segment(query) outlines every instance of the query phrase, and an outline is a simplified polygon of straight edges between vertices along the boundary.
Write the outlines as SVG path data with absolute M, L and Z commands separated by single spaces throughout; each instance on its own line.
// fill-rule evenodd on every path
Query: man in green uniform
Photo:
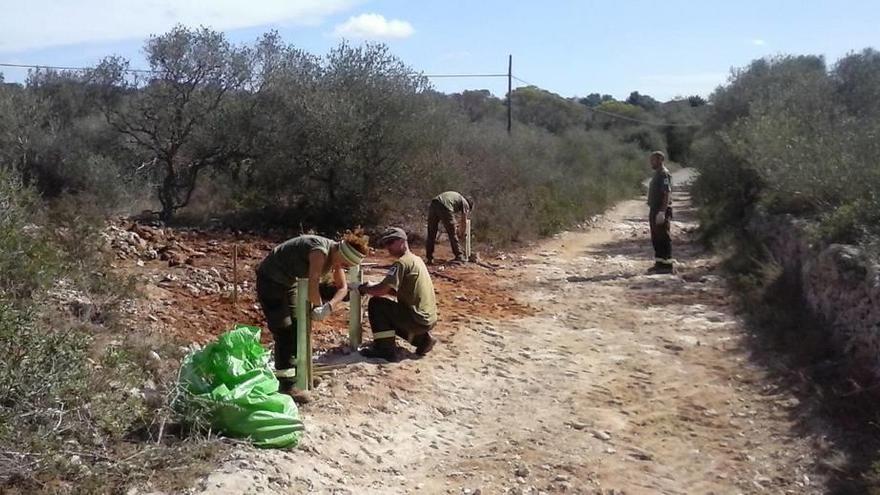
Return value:
M 352 234 L 338 242 L 320 236 L 304 235 L 287 240 L 274 248 L 256 269 L 256 287 L 257 295 L 275 343 L 275 368 L 279 383 L 279 391 L 290 395 L 299 402 L 308 402 L 308 393 L 293 389 L 296 348 L 296 327 L 295 314 L 297 278 L 308 278 L 308 300 L 311 308 L 311 319 L 322 320 L 340 305 L 348 291 L 344 269 L 360 264 L 368 251 L 367 240 Z M 328 275 L 332 278 L 334 288 L 327 294 L 321 284 L 321 280 Z M 328 302 L 323 301 L 322 292 L 331 297 Z
M 672 179 L 669 170 L 664 166 L 665 154 L 661 151 L 653 151 L 649 158 L 650 164 L 655 173 L 650 182 L 648 190 L 649 219 L 651 238 L 655 254 L 655 265 L 649 269 L 649 273 L 673 273 L 674 269 L 673 265 L 671 239 L 671 222 L 673 214 L 671 203 Z
M 437 309 L 433 284 L 424 261 L 409 250 L 406 232 L 399 228 L 390 228 L 383 233 L 379 243 L 397 258 L 380 284 L 365 284 L 360 287 L 360 293 L 372 296 L 368 305 L 369 319 L 373 335 L 373 342 L 371 346 L 361 350 L 362 356 L 374 358 L 382 358 L 393 362 L 399 360 L 398 350 L 395 339 L 398 335 L 416 347 L 416 354 L 425 355 L 432 349 L 437 341 L 429 334 L 437 320 Z M 396 301 L 382 296 L 396 296 Z
M 455 261 L 466 261 L 460 244 L 456 227 L 456 214 L 460 215 L 460 222 L 463 227 L 473 208 L 473 200 L 455 191 L 447 191 L 433 198 L 429 206 L 428 219 L 428 230 L 426 244 L 426 259 L 428 264 L 432 264 L 435 244 L 439 225 L 442 222 L 449 238 Z

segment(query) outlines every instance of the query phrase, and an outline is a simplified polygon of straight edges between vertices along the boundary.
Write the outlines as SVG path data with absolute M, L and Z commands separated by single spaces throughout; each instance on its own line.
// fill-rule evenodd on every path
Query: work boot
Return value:
M 430 352 L 433 348 L 437 341 L 428 333 L 420 335 L 414 339 L 413 343 L 416 347 L 416 353 L 421 356 L 423 356 Z
M 674 266 L 669 263 L 655 263 L 655 265 L 648 269 L 647 272 L 649 274 L 674 274 Z
M 467 262 L 467 258 L 462 254 L 460 254 L 456 256 L 453 261 L 456 262 L 465 263 Z
M 312 402 L 313 398 L 312 394 L 308 391 L 295 388 L 293 380 L 279 379 L 279 393 L 290 396 L 296 404 L 306 404 Z
M 425 262 L 427 266 L 428 265 L 434 265 L 434 261 L 433 258 L 426 258 Z
M 369 358 L 376 358 L 383 359 L 390 362 L 398 362 L 400 358 L 397 347 L 393 340 L 394 339 L 383 339 L 379 341 L 375 341 L 370 345 L 359 350 L 359 353 L 363 356 Z M 386 342 L 385 340 L 390 340 L 390 342 Z
M 285 394 L 290 396 L 294 401 L 296 403 L 301 405 L 310 403 L 314 400 L 314 396 L 310 391 L 294 388 L 289 391 Z

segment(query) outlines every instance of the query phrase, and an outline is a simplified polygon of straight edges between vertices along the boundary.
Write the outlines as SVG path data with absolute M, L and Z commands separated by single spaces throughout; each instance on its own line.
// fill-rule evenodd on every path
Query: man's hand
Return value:
M 663 225 L 665 222 L 666 218 L 665 211 L 660 211 L 656 214 L 655 219 L 655 224 L 659 226 Z
M 390 288 L 387 284 L 381 283 L 373 284 L 364 282 L 360 285 L 359 290 L 360 295 L 366 295 L 375 297 L 379 297 L 387 295 L 392 295 L 396 293 L 395 290 Z
M 320 321 L 324 319 L 332 313 L 332 305 L 328 302 L 323 304 L 312 309 L 311 315 L 313 320 Z

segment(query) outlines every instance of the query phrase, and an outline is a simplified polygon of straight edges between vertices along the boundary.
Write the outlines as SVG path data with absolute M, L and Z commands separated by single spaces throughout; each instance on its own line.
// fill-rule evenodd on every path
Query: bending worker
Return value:
M 347 233 L 339 243 L 317 235 L 304 235 L 290 239 L 276 246 L 256 269 L 256 285 L 257 295 L 275 344 L 274 350 L 276 375 L 279 379 L 279 392 L 290 395 L 299 402 L 308 402 L 308 394 L 295 390 L 296 322 L 296 294 L 298 278 L 308 278 L 308 298 L 312 319 L 323 320 L 346 298 L 348 290 L 344 269 L 361 264 L 369 250 L 366 237 L 353 233 Z M 322 302 L 320 282 L 329 273 L 335 289 L 329 301 Z
M 417 355 L 424 355 L 431 351 L 436 342 L 430 333 L 437 321 L 437 309 L 433 283 L 423 260 L 410 251 L 405 231 L 396 227 L 385 230 L 379 242 L 389 253 L 397 258 L 382 281 L 377 284 L 363 284 L 359 289 L 360 293 L 372 296 L 369 301 L 368 308 L 369 320 L 373 335 L 372 345 L 359 351 L 366 357 L 379 358 L 394 362 L 400 360 L 396 340 L 397 335 L 415 346 Z M 395 301 L 381 296 L 397 296 Z
M 438 226 L 441 221 L 444 226 L 450 242 L 455 261 L 467 261 L 462 251 L 456 227 L 456 214 L 460 215 L 460 224 L 462 229 L 469 218 L 474 206 L 472 198 L 466 198 L 460 193 L 453 191 L 447 191 L 433 198 L 429 206 L 428 219 L 428 229 L 426 243 L 426 259 L 428 264 L 432 264 L 435 244 L 438 231 Z

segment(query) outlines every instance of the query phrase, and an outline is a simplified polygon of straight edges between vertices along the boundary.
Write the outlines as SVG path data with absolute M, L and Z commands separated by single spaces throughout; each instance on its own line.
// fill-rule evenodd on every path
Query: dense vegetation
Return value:
M 880 52 L 868 49 L 842 58 L 829 71 L 823 58 L 812 56 L 789 56 L 758 60 L 733 74 L 730 84 L 717 90 L 711 97 L 711 111 L 707 118 L 705 135 L 693 146 L 701 172 L 695 193 L 703 207 L 703 224 L 710 236 L 730 228 L 738 228 L 755 207 L 776 213 L 788 213 L 817 219 L 821 241 L 868 243 L 875 242 L 880 215 L 880 168 L 877 164 L 880 151 Z
M 644 151 L 669 146 L 673 159 L 685 162 L 695 127 L 665 127 L 608 117 L 608 112 L 647 122 L 674 121 L 696 125 L 704 101 L 683 99 L 663 104 L 636 92 L 624 103 L 605 97 L 567 99 L 534 87 L 518 88 L 511 94 L 515 124 L 512 135 L 505 134 L 505 101 L 481 90 L 448 96 L 431 90 L 429 82 L 380 45 L 341 45 L 320 57 L 287 45 L 273 32 L 248 45 L 233 46 L 218 32 L 180 28 L 148 40 L 145 49 L 151 73 L 131 72 L 128 61 L 111 56 L 92 70 L 76 72 L 33 71 L 25 85 L 6 84 L 0 92 L 0 106 L 9 118 L 0 123 L 0 164 L 15 173 L 47 200 L 70 194 L 108 211 L 131 213 L 152 209 L 164 221 L 215 218 L 234 223 L 244 218 L 251 224 L 301 226 L 331 231 L 355 224 L 373 226 L 421 212 L 429 198 L 448 187 L 476 196 L 481 211 L 476 228 L 483 239 L 501 243 L 551 232 L 631 192 L 645 172 Z M 523 219 L 511 225 L 510 216 Z

